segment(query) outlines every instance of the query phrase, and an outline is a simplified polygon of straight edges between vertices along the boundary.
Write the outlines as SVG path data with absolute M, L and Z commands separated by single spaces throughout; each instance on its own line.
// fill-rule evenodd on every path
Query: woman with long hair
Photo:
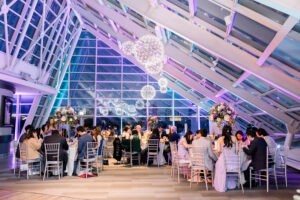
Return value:
M 178 158 L 181 160 L 189 160 L 189 148 L 191 147 L 193 139 L 193 134 L 189 129 L 184 136 L 179 140 L 178 145 Z
M 230 126 L 226 125 L 225 125 L 222 130 L 222 135 L 217 141 L 217 154 L 220 155 L 223 150 L 224 146 L 226 148 L 232 148 L 233 144 L 235 144 L 235 146 L 238 146 L 238 143 L 236 137 L 232 135 L 232 128 Z
M 27 144 L 27 155 L 29 160 L 39 160 L 40 158 L 39 152 L 38 151 L 41 147 L 41 143 L 42 139 L 38 139 L 37 133 L 36 130 L 32 129 L 27 133 L 25 140 L 23 142 Z M 25 160 L 27 159 L 25 158 L 21 158 Z
M 46 136 L 50 134 L 50 132 L 51 134 L 53 130 L 57 130 L 57 126 L 55 122 L 53 117 L 49 117 L 47 123 L 46 121 L 45 134 Z

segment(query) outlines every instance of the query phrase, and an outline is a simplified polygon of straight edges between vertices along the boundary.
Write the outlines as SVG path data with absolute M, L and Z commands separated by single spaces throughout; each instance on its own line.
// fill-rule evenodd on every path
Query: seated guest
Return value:
M 143 163 L 147 163 L 148 147 L 144 149 L 143 150 L 141 154 L 141 162 Z M 159 140 L 159 132 L 158 128 L 154 128 L 152 131 L 151 135 L 150 135 L 149 139 L 155 139 Z M 149 160 L 149 165 L 150 165 L 154 162 L 151 160 Z M 159 149 L 158 150 L 159 152 Z
M 45 137 L 44 141 L 43 141 L 41 149 L 43 150 L 41 151 L 45 153 L 45 144 L 54 143 L 58 143 L 60 144 L 59 153 L 59 160 L 62 161 L 63 161 L 63 172 L 65 171 L 67 164 L 68 160 L 68 156 L 67 151 L 69 148 L 69 147 L 66 141 L 66 137 L 65 139 L 62 135 L 60 135 L 58 130 L 53 130 L 51 136 Z M 48 160 L 53 160 L 53 158 L 49 157 L 48 156 Z
M 94 126 L 92 130 L 93 138 L 93 140 L 97 142 L 98 146 L 98 155 L 101 155 L 102 153 L 102 147 L 104 144 L 104 139 L 102 135 L 101 134 L 101 128 L 99 127 Z
M 82 126 L 80 126 L 77 128 L 77 132 L 80 137 L 79 137 L 78 141 L 77 158 L 74 162 L 74 168 L 73 175 L 77 176 L 76 172 L 78 164 L 78 162 L 86 158 L 87 144 L 89 142 L 93 142 L 93 137 L 87 134 Z
M 214 164 L 217 159 L 218 159 L 214 152 L 212 150 L 212 144 L 210 140 L 206 138 L 207 136 L 207 129 L 203 128 L 201 129 L 196 131 L 196 134 L 194 139 L 192 143 L 192 147 L 197 147 L 204 148 L 205 150 L 204 157 L 205 155 L 205 168 L 211 171 L 214 169 Z
M 130 126 L 125 126 L 122 133 L 122 138 L 129 139 L 130 137 L 130 135 L 131 131 Z
M 240 130 L 236 132 L 236 136 L 235 134 L 238 144 L 239 148 L 240 148 L 245 145 L 249 145 L 250 144 L 248 139 L 247 138 L 241 130 Z
M 160 139 L 159 136 L 159 132 L 158 128 L 154 128 L 152 131 L 151 135 L 150 135 L 149 139 Z
M 266 167 L 266 156 L 267 144 L 263 138 L 258 138 L 256 134 L 257 130 L 257 128 L 256 127 L 252 127 L 247 129 L 246 133 L 250 141 L 250 145 L 248 146 L 243 147 L 243 151 L 248 155 L 251 156 L 251 162 L 250 166 L 252 166 L 255 171 L 258 170 L 265 169 Z M 246 182 L 245 187 L 249 187 L 249 166 L 248 168 L 244 173 Z M 255 183 L 251 185 L 255 185 Z
M 132 152 L 141 152 L 141 146 L 140 139 L 138 133 L 138 132 L 135 128 L 132 132 Z
M 232 134 L 232 128 L 230 126 L 226 125 L 225 125 L 222 130 L 222 135 L 217 141 L 216 147 L 218 155 L 220 155 L 222 151 L 223 147 L 225 143 L 225 135 L 229 133 Z M 233 143 L 234 143 L 237 148 L 238 144 L 237 140 L 235 136 L 231 135 L 230 138 Z M 235 149 L 238 150 L 238 148 Z
M 214 182 L 214 188 L 219 192 L 224 192 L 228 189 L 234 189 L 236 186 L 237 180 L 236 182 L 236 177 L 228 176 L 226 178 L 226 169 L 229 170 L 237 169 L 239 167 L 238 165 L 239 157 L 237 153 L 236 155 L 236 143 L 233 139 L 236 137 L 232 137 L 232 133 L 231 132 L 232 130 L 230 126 L 225 125 L 222 130 L 222 140 L 221 153 L 216 163 Z M 229 159 L 234 159 L 229 162 L 229 164 L 226 163 L 226 161 L 224 161 Z
M 29 160 L 42 160 L 41 155 L 40 157 L 39 151 L 41 147 L 41 139 L 39 140 L 37 136 L 37 134 L 34 129 L 30 129 L 28 133 L 27 132 L 26 137 L 24 141 L 27 145 L 27 155 Z M 26 160 L 26 157 L 22 157 L 22 160 Z
M 277 145 L 274 139 L 271 137 L 269 135 L 266 131 L 265 129 L 261 128 L 259 128 L 256 132 L 257 137 L 262 138 L 264 139 L 267 144 L 268 147 L 271 154 L 274 155 L 276 154 L 274 153 L 277 153 L 276 160 L 275 159 L 277 166 L 280 166 L 281 162 L 280 155 L 280 153 L 277 147 Z
M 175 126 L 171 126 L 169 129 L 169 141 L 172 142 L 176 141 L 177 144 L 180 138 L 180 136 L 177 132 L 177 127 Z
M 137 129 L 139 139 L 141 140 L 142 139 L 142 135 L 141 126 L 139 125 L 137 125 L 135 129 L 136 131 Z
M 26 138 L 28 133 L 30 133 L 28 132 L 32 130 L 35 128 L 31 125 L 27 125 L 25 128 L 25 133 L 24 133 L 20 136 L 19 141 L 17 148 L 16 155 L 15 154 L 16 158 L 20 158 L 20 155 L 19 146 L 22 142 L 23 143 Z
M 189 149 L 191 146 L 193 139 L 193 133 L 191 131 L 187 131 L 187 133 L 182 137 L 178 143 L 178 159 L 183 160 L 187 160 L 191 159 L 189 157 Z

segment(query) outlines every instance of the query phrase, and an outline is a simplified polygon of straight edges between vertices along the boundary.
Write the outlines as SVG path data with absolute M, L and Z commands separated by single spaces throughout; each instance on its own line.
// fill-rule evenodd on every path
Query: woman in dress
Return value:
M 222 150 L 225 144 L 225 139 L 227 143 L 230 137 L 230 142 L 231 140 L 234 145 L 235 143 L 235 146 L 238 146 L 238 142 L 235 136 L 232 135 L 232 128 L 230 126 L 226 125 L 225 125 L 222 130 L 222 135 L 217 141 L 216 148 L 217 146 L 217 153 L 219 156 L 222 152 Z M 237 148 L 236 150 L 238 150 Z M 226 136 L 228 137 L 225 137 Z
M 236 153 L 236 148 L 237 140 L 232 136 L 231 131 L 232 131 L 231 127 L 226 125 L 223 129 L 222 132 L 223 137 L 219 138 L 221 147 L 220 150 L 220 156 L 216 163 L 215 172 L 214 184 L 214 188 L 219 192 L 224 192 L 228 189 L 234 189 L 236 186 L 236 178 L 234 177 L 226 177 L 226 168 L 230 170 L 231 169 L 235 169 L 239 166 L 233 166 L 225 165 L 225 160 L 227 156 L 230 156 L 231 160 L 233 158 L 238 160 L 238 156 Z M 233 162 L 237 164 L 239 163 L 237 162 Z
M 239 131 L 237 131 L 235 135 L 237 140 L 239 149 L 240 149 L 244 146 L 248 146 L 250 143 L 246 136 L 244 134 L 240 129 Z
M 187 131 L 187 133 L 179 140 L 178 145 L 178 159 L 181 160 L 190 160 L 189 153 L 189 149 L 192 145 L 193 137 L 193 133 L 191 131 Z
M 53 118 L 54 117 L 49 117 L 48 121 L 47 121 L 44 134 L 46 135 L 44 136 L 47 136 L 51 134 L 53 130 L 57 130 L 57 127 Z

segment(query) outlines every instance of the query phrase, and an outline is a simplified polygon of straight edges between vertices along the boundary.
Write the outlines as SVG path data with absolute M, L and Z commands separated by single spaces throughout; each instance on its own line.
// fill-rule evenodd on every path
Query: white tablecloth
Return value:
M 166 161 L 163 155 L 164 147 L 165 149 L 165 144 L 164 142 L 160 142 L 159 145 L 160 150 L 159 151 L 159 165 L 161 165 L 161 166 L 166 164 Z M 154 159 L 153 164 L 153 165 L 157 165 L 157 159 Z
M 66 169 L 66 171 L 68 175 L 68 176 L 72 176 L 74 168 L 74 163 L 77 150 L 77 146 L 73 145 L 71 145 L 69 146 L 68 155 L 68 161 Z

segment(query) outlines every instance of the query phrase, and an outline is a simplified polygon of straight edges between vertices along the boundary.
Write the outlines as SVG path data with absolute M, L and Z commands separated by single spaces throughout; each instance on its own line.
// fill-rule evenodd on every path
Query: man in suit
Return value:
M 44 151 L 45 153 L 45 144 L 54 143 L 58 143 L 60 144 L 59 155 L 59 160 L 62 161 L 63 161 L 63 172 L 65 171 L 67 164 L 68 160 L 68 156 L 67 151 L 69 148 L 68 144 L 67 143 L 65 138 L 60 135 L 58 130 L 53 130 L 51 135 L 44 138 L 41 149 L 43 153 Z M 49 161 L 50 160 L 52 159 L 48 157 Z
M 79 162 L 85 158 L 86 158 L 87 148 L 87 143 L 89 142 L 93 142 L 93 140 L 92 136 L 91 136 L 85 132 L 85 129 L 81 126 L 80 125 L 77 129 L 77 132 L 80 137 L 79 137 L 78 141 L 77 158 L 74 162 L 74 168 L 73 175 L 76 176 L 77 176 L 76 172 L 78 164 L 78 162 Z
M 250 141 L 250 145 L 247 147 L 248 146 L 243 147 L 243 151 L 248 155 L 252 157 L 251 158 L 252 162 L 251 162 L 250 166 L 252 166 L 255 171 L 258 170 L 265 169 L 266 167 L 266 158 L 267 144 L 263 138 L 261 138 L 257 137 L 256 132 L 257 132 L 257 128 L 253 127 L 250 129 L 248 129 L 246 133 Z M 249 167 L 244 173 L 245 174 L 245 178 L 247 182 L 245 186 L 247 187 L 249 184 L 249 169 L 250 171 Z M 256 183 L 252 184 L 255 185 L 255 184 Z
M 217 160 L 218 159 L 216 155 L 212 150 L 212 144 L 210 140 L 206 138 L 207 136 L 207 130 L 204 128 L 201 129 L 196 131 L 195 138 L 192 143 L 192 147 L 199 147 L 204 149 L 205 168 L 208 170 L 213 171 L 214 167 L 214 164 Z

